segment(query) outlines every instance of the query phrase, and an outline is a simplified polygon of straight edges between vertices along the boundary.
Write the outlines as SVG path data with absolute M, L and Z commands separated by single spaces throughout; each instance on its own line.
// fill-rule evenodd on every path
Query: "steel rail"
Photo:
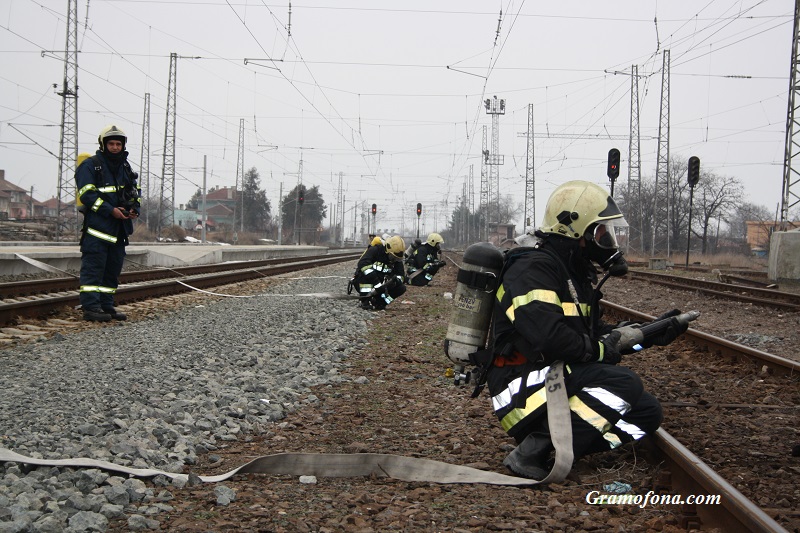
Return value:
M 741 362 L 748 362 L 767 367 L 769 371 L 777 375 L 800 375 L 800 362 L 795 361 L 762 351 L 699 331 L 690 327 L 684 335 L 689 340 L 711 352 Z M 605 300 L 601 300 L 601 305 L 622 317 L 638 321 L 653 321 L 656 317 Z
M 726 531 L 747 531 L 761 533 L 775 532 L 788 533 L 785 529 L 665 430 L 661 427 L 648 440 L 656 448 L 655 452 L 669 465 L 671 488 L 681 494 L 720 496 L 721 507 L 714 505 L 683 505 L 684 527 L 697 526 L 699 521 L 706 527 L 716 527 Z M 797 374 L 800 370 L 800 363 L 756 350 L 690 328 L 684 335 L 691 341 L 723 355 L 729 355 L 740 361 L 754 361 L 766 365 L 777 374 Z M 624 318 L 641 321 L 653 321 L 654 317 L 602 299 L 601 305 Z
M 704 527 L 720 528 L 724 531 L 745 531 L 757 533 L 787 533 L 789 532 L 717 473 L 666 431 L 660 427 L 649 439 L 669 467 L 672 489 L 686 495 L 720 496 L 720 505 L 698 505 L 684 504 L 682 511 L 686 522 L 685 527 L 701 525 L 696 523 L 698 518 Z
M 260 267 L 248 264 L 237 263 L 239 270 L 227 270 L 220 273 L 211 273 L 122 285 L 117 290 L 115 297 L 116 303 L 120 305 L 141 300 L 192 291 L 192 287 L 201 289 L 234 283 L 348 261 L 354 258 L 350 255 L 336 255 L 310 259 L 288 262 Z M 8 301 L 0 302 L 0 324 L 10 324 L 20 317 L 29 318 L 39 318 L 55 312 L 65 306 L 75 306 L 79 304 L 79 291 L 73 290 L 65 292 L 28 298 L 20 301 Z
M 191 276 L 199 274 L 218 272 L 224 270 L 240 269 L 244 267 L 259 268 L 266 266 L 281 264 L 291 261 L 301 261 L 311 256 L 296 256 L 258 260 L 218 263 L 201 265 L 168 267 L 136 271 L 123 272 L 120 276 L 120 285 L 162 279 L 166 279 L 177 276 Z M 42 279 L 0 283 L 0 299 L 6 299 L 75 290 L 79 289 L 79 282 L 77 277 L 59 277 Z M 361 252 L 351 252 L 330 255 L 344 258 L 353 259 L 360 257 Z
M 695 290 L 704 294 L 721 298 L 747 302 L 794 311 L 800 311 L 800 295 L 777 290 L 734 284 L 729 284 L 683 277 L 631 270 L 626 274 L 633 279 L 637 279 L 681 290 Z

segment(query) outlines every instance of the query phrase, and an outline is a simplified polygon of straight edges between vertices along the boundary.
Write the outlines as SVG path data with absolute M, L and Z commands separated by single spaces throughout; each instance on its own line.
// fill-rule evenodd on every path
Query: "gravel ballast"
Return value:
M 178 473 L 197 462 L 198 454 L 212 453 L 223 443 L 252 439 L 288 413 L 317 402 L 309 388 L 345 380 L 340 371 L 349 352 L 359 347 L 371 315 L 360 310 L 352 301 L 293 295 L 320 293 L 342 293 L 350 267 L 336 266 L 305 272 L 254 297 L 225 299 L 148 320 L 130 321 L 0 351 L 0 445 L 25 456 L 56 459 L 85 457 L 137 468 L 153 468 Z M 187 482 L 162 476 L 155 483 L 164 490 L 149 489 L 142 481 L 91 469 L 36 467 L 9 463 L 0 464 L 0 531 L 106 531 L 109 519 L 127 518 L 130 530 L 158 528 L 158 514 L 170 510 L 171 488 Z M 220 498 L 235 497 L 221 489 Z

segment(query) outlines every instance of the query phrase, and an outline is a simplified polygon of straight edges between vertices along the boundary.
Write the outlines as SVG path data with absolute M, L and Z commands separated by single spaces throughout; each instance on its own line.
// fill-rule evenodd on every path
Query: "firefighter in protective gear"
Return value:
M 114 298 L 123 264 L 128 237 L 133 233 L 133 222 L 140 214 L 140 193 L 136 177 L 127 160 L 128 153 L 125 149 L 127 138 L 124 132 L 115 125 L 103 128 L 98 137 L 99 148 L 94 156 L 86 159 L 78 166 L 75 176 L 78 196 L 84 218 L 81 239 L 80 301 L 85 320 L 93 321 L 126 320 L 126 315 L 114 307 Z
M 655 432 L 662 420 L 662 409 L 655 397 L 645 391 L 640 377 L 627 367 L 617 366 L 622 357 L 616 346 L 620 333 L 600 320 L 600 287 L 607 277 L 598 285 L 597 266 L 610 275 L 622 275 L 628 270 L 617 244 L 614 228 L 625 225 L 624 216 L 604 188 L 586 181 L 571 181 L 556 188 L 548 201 L 541 229 L 535 232 L 536 246 L 516 248 L 507 253 L 493 314 L 492 349 L 495 355 L 486 379 L 492 397 L 493 409 L 503 428 L 519 444 L 503 461 L 511 471 L 522 476 L 541 480 L 548 474 L 552 447 L 548 422 L 544 378 L 551 364 L 559 360 L 565 363 L 565 384 L 569 400 L 574 459 L 592 453 L 612 449 Z M 654 340 L 654 344 L 667 345 L 686 329 L 672 328 Z
M 425 243 L 419 245 L 414 251 L 411 256 L 407 261 L 408 266 L 407 275 L 408 283 L 413 286 L 424 286 L 428 285 L 440 268 L 447 264 L 440 259 L 441 247 L 444 241 L 439 233 L 431 233 L 428 237 Z
M 383 310 L 390 303 L 405 292 L 406 288 L 404 282 L 405 275 L 402 260 L 406 244 L 400 236 L 395 235 L 388 238 L 385 243 L 380 243 L 370 246 L 358 261 L 355 274 L 351 282 L 353 287 L 357 290 L 362 308 L 366 309 Z

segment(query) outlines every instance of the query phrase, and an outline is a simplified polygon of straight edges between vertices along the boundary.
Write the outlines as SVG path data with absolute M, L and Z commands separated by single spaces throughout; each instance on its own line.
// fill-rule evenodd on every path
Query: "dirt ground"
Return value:
M 308 485 L 293 476 L 240 475 L 222 484 L 236 491 L 235 499 L 229 505 L 218 505 L 214 484 L 191 485 L 179 490 L 170 488 L 174 498 L 167 503 L 175 510 L 155 517 L 164 531 L 338 532 L 419 531 L 485 532 L 489 531 L 685 531 L 677 506 L 591 505 L 585 501 L 588 493 L 615 482 L 631 484 L 633 494 L 663 491 L 658 467 L 645 462 L 645 445 L 630 446 L 578 460 L 566 482 L 544 488 L 532 488 L 404 482 L 386 478 L 320 478 Z M 320 402 L 277 423 L 267 434 L 244 439 L 205 456 L 192 470 L 200 475 L 224 473 L 259 456 L 285 452 L 344 453 L 369 452 L 421 457 L 507 474 L 501 462 L 514 445 L 492 414 L 488 396 L 470 399 L 471 387 L 457 386 L 444 373 L 451 364 L 441 348 L 451 311 L 444 292 L 454 292 L 456 268 L 451 265 L 440 272 L 430 287 L 409 287 L 407 294 L 374 317 L 368 344 L 349 360 L 349 375 L 360 380 L 313 390 Z M 111 523 L 117 530 L 127 530 L 126 523 Z

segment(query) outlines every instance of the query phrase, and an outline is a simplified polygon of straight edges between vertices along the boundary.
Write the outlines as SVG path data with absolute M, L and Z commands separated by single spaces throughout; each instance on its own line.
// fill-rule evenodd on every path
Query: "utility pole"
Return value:
M 345 220 L 345 216 L 346 200 L 343 194 L 341 204 L 342 208 L 341 213 L 341 247 L 345 247 L 345 231 L 346 227 Z
M 207 157 L 208 156 L 204 155 L 203 172 L 203 180 L 202 201 L 201 238 L 201 242 L 204 243 L 206 242 L 206 226 L 207 222 L 206 201 L 206 183 L 207 185 L 206 177 L 207 161 Z
M 663 56 L 661 102 L 657 158 L 656 180 L 652 227 L 652 244 L 651 255 L 655 255 L 658 248 L 666 242 L 666 258 L 670 256 L 670 190 L 669 167 L 669 130 L 670 72 L 670 50 L 663 50 Z
M 488 240 L 489 202 L 490 195 L 487 171 L 487 163 L 489 154 L 487 146 L 487 128 L 483 125 L 482 146 L 481 171 L 480 205 L 479 207 L 483 222 L 479 227 L 480 236 L 480 240 Z
M 236 189 L 241 197 L 241 207 L 239 215 L 240 225 L 240 232 L 244 233 L 244 119 L 240 119 L 237 160 Z M 236 219 L 236 203 L 234 203 L 234 222 Z
M 175 159 L 176 100 L 177 60 L 177 53 L 170 53 L 170 62 L 167 101 L 161 184 L 161 191 L 158 209 L 158 221 L 157 236 L 161 238 L 164 228 L 170 228 L 174 225 Z
M 475 213 L 474 183 L 473 170 L 474 165 L 471 164 L 469 171 L 468 194 L 468 214 L 471 215 Z M 470 234 L 471 218 L 468 217 L 467 224 L 467 243 L 471 242 L 470 241 Z
M 74 175 L 78 151 L 78 97 L 77 0 L 68 0 L 64 72 L 62 89 L 57 94 L 62 97 L 61 128 L 60 136 L 57 199 L 58 216 L 56 225 L 55 240 L 59 241 L 68 234 L 78 239 L 78 221 Z
M 492 148 L 491 152 L 485 155 L 487 164 L 489 168 L 489 205 L 491 205 L 496 217 L 495 225 L 499 225 L 500 221 L 499 212 L 500 201 L 499 184 L 499 166 L 504 164 L 504 156 L 499 155 L 499 116 L 505 114 L 505 99 L 498 99 L 496 95 L 491 99 L 486 99 L 484 103 L 487 114 L 491 115 L 492 125 Z M 489 226 L 491 221 L 486 221 Z
M 142 131 L 142 144 L 140 158 L 140 166 L 139 185 L 143 193 L 142 203 L 144 207 L 144 218 L 146 227 L 149 229 L 149 211 L 151 195 L 150 184 L 150 173 L 149 169 L 150 153 L 150 93 L 145 93 L 143 122 Z M 204 160 L 204 180 L 205 178 L 205 158 Z
M 300 234 L 299 229 L 297 225 L 297 221 L 299 206 L 299 202 L 297 201 L 297 197 L 300 191 L 300 187 L 302 183 L 303 163 L 302 152 L 299 162 L 297 184 L 295 190 L 295 195 L 294 202 L 295 206 L 294 213 L 294 223 L 293 230 L 295 234 L 296 238 L 296 245 L 300 245 Z
M 335 222 L 337 223 L 338 231 L 337 237 L 340 236 L 342 245 L 344 247 L 344 211 L 345 207 L 344 203 L 343 182 L 343 172 L 339 171 L 339 176 L 337 194 L 337 216 Z
M 535 189 L 534 166 L 534 125 L 533 104 L 528 104 L 528 122 L 527 141 L 526 164 L 525 187 L 525 202 L 524 206 L 523 231 L 527 231 L 528 227 L 535 224 L 536 215 L 535 210 Z
M 640 114 L 638 65 L 631 65 L 631 101 L 628 168 L 628 198 L 636 197 L 639 212 L 634 226 L 628 228 L 628 234 L 627 245 L 629 250 L 631 241 L 637 242 L 640 250 L 644 248 L 643 228 L 644 214 L 641 198 L 641 161 L 640 148 L 641 144 L 640 133 Z
M 799 117 L 795 115 L 796 106 L 800 103 L 798 99 L 798 91 L 800 91 L 800 74 L 797 69 L 800 58 L 798 47 L 798 42 L 800 38 L 800 0 L 795 0 L 793 35 L 788 106 L 783 174 L 781 210 L 780 217 L 780 229 L 785 232 L 788 228 L 789 216 L 789 210 L 800 202 L 800 182 L 798 169 L 793 165 L 795 156 L 800 148 L 800 125 L 798 121 Z
M 283 196 L 282 191 L 283 183 L 281 182 L 279 186 L 279 199 L 278 214 L 279 212 L 278 221 L 278 245 L 282 245 L 282 233 L 283 211 Z

